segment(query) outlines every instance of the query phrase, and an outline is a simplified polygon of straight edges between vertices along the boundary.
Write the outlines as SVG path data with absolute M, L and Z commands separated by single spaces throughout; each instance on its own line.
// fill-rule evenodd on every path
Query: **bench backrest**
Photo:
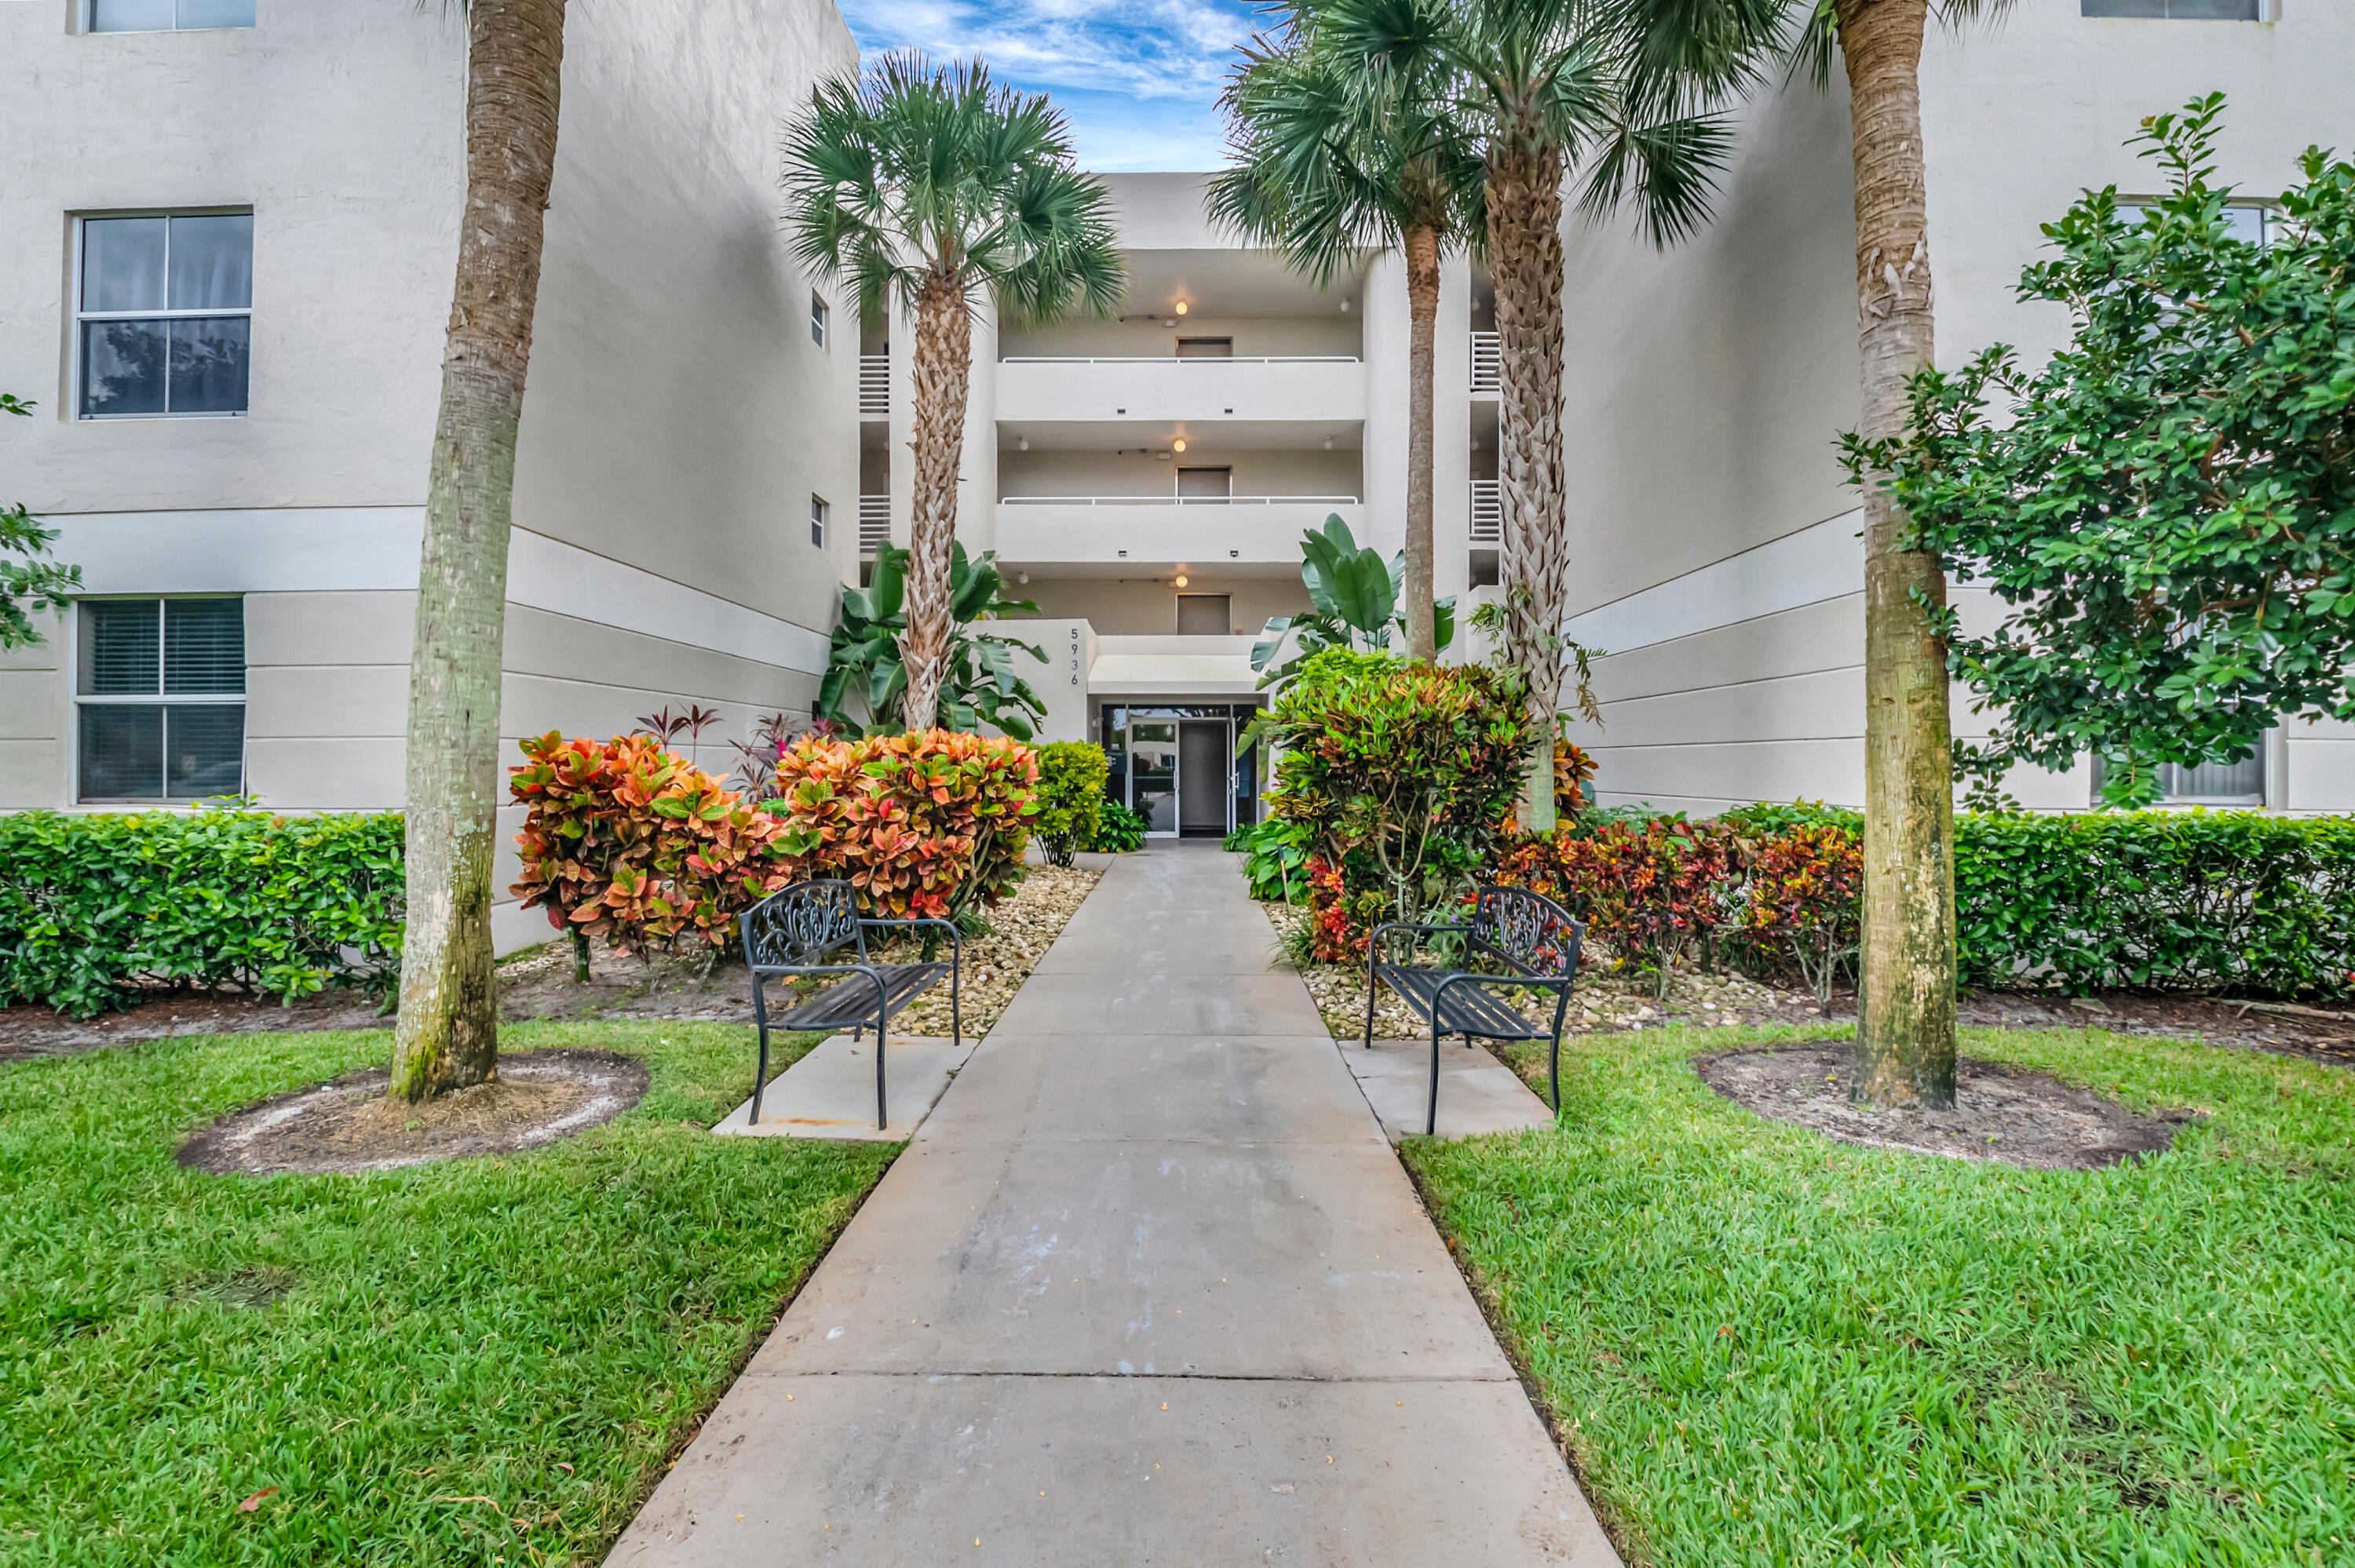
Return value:
M 1470 935 L 1474 945 L 1516 970 L 1535 979 L 1573 979 L 1578 961 L 1583 926 L 1555 902 L 1527 889 L 1488 885 L 1480 887 Z
M 864 959 L 864 944 L 855 890 L 845 879 L 820 879 L 794 884 L 770 896 L 741 916 L 747 965 L 757 968 L 790 968 L 819 965 L 834 950 L 855 944 Z

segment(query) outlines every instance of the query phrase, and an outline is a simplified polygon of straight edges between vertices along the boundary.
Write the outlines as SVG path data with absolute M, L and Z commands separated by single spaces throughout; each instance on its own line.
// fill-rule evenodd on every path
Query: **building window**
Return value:
M 78 799 L 84 802 L 190 800 L 242 792 L 246 668 L 242 599 L 232 598 L 83 600 L 78 607 Z
M 1231 358 L 1233 352 L 1232 337 L 1181 337 L 1177 339 L 1176 355 L 1179 357 Z
M 821 550 L 826 547 L 830 516 L 830 504 L 824 499 L 813 494 L 810 503 L 810 536 L 813 546 Z
M 830 309 L 823 298 L 814 291 L 810 302 L 810 331 L 813 342 L 823 349 L 827 345 Z
M 2160 803 L 2168 805 L 2246 808 L 2263 808 L 2266 800 L 2265 749 L 2262 745 L 2251 758 L 2236 762 L 2190 767 L 2170 763 L 2161 764 L 2159 772 Z M 2095 757 L 2093 765 L 2093 800 L 2098 805 L 2105 770 L 2101 758 Z
M 88 0 L 84 23 L 85 31 L 94 33 L 241 28 L 255 26 L 256 0 Z
M 1221 467 L 1178 467 L 1176 471 L 1176 495 L 1181 502 L 1224 503 L 1231 497 L 1231 468 Z
M 105 217 L 82 219 L 76 300 L 79 413 L 84 418 L 144 416 L 237 416 L 248 412 L 253 215 L 247 212 Z
M 2082 16 L 2088 17 L 2162 19 L 2259 21 L 2264 19 L 2264 0 L 2082 0 Z
M 1180 634 L 1228 636 L 1231 631 L 1229 595 L 1216 594 L 1180 593 L 1177 597 L 1177 630 Z
M 2269 244 L 2279 219 L 2265 207 L 2251 203 L 2226 204 L 2222 214 L 2232 238 L 2260 246 Z M 2143 220 L 2147 204 L 2133 200 L 2120 200 L 2115 207 L 2121 220 L 2130 226 L 2139 226 Z

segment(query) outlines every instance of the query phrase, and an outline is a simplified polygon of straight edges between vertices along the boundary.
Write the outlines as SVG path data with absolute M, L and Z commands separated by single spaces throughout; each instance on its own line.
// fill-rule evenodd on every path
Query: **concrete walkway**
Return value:
M 1107 874 L 618 1545 L 613 1564 L 1117 1564 L 1615 1565 L 1617 1561 L 1435 1234 L 1298 977 L 1273 969 L 1272 940 L 1229 855 L 1187 846 L 1124 858 Z

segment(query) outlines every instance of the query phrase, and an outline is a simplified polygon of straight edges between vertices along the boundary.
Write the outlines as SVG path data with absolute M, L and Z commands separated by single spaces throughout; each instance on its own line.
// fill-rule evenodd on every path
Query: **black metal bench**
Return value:
M 859 916 L 853 885 L 844 880 L 811 880 L 783 888 L 739 917 L 745 956 L 751 975 L 760 1059 L 751 1103 L 750 1124 L 757 1125 L 766 1080 L 771 1028 L 789 1031 L 853 1029 L 855 1039 L 871 1023 L 876 1038 L 877 1128 L 886 1127 L 885 1041 L 888 1020 L 946 977 L 951 982 L 953 1039 L 961 1043 L 961 943 L 954 924 L 943 919 L 878 919 Z M 949 933 L 952 961 L 883 966 L 868 961 L 867 931 L 935 927 Z M 766 979 L 827 974 L 847 977 L 773 1020 L 766 1012 L 764 988 Z M 855 949 L 857 962 L 826 960 L 845 949 Z
M 1369 941 L 1365 1047 L 1371 1047 L 1377 986 L 1387 983 L 1432 1030 L 1432 1067 L 1426 1135 L 1435 1135 L 1441 1038 L 1447 1034 L 1513 1041 L 1550 1038 L 1550 1077 L 1552 1109 L 1559 1115 L 1559 1057 L 1567 1002 L 1579 959 L 1583 926 L 1551 900 L 1526 889 L 1483 885 L 1472 921 L 1450 923 L 1391 923 L 1376 927 Z M 1467 963 L 1475 955 L 1489 959 L 1502 973 L 1388 962 L 1384 956 L 1393 933 L 1412 933 L 1409 957 L 1433 933 L 1459 934 Z M 1489 992 L 1488 987 L 1548 988 L 1558 996 L 1550 1031 L 1532 1023 L 1505 1000 Z

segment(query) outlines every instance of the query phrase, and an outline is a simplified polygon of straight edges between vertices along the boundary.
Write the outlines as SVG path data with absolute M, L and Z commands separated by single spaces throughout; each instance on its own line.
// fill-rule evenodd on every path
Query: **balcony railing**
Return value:
M 1494 393 L 1500 389 L 1499 367 L 1500 364 L 1499 334 L 1493 331 L 1474 331 L 1470 333 L 1471 369 L 1470 390 L 1474 393 Z
M 859 413 L 862 418 L 888 418 L 890 410 L 890 359 L 888 355 L 860 355 L 858 387 Z
M 1500 482 L 1493 480 L 1471 481 L 1470 524 L 1469 536 L 1472 543 L 1477 545 L 1494 545 L 1501 542 L 1501 512 Z
M 889 542 L 890 531 L 890 497 L 889 493 L 874 494 L 862 493 L 858 499 L 859 546 L 862 556 L 874 556 L 879 544 Z
M 1293 364 L 1359 364 L 1357 355 L 1199 356 L 1178 356 L 1164 355 L 1146 356 L 1005 356 L 1000 364 L 1078 365 L 1175 364 L 1188 366 Z
M 1278 495 L 1211 497 L 1135 494 L 1098 496 L 1043 495 L 1014 495 L 1001 498 L 1001 504 L 1072 506 L 1145 506 L 1167 504 L 1188 506 L 1290 505 L 1357 505 L 1359 498 L 1354 495 Z

